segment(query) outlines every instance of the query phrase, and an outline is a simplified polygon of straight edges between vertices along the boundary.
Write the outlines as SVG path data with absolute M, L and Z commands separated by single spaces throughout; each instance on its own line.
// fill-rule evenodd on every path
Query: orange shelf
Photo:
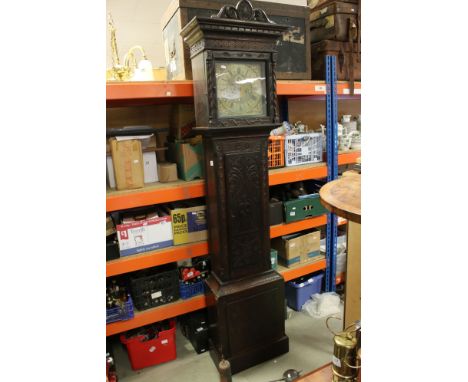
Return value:
M 136 310 L 134 318 L 126 321 L 120 321 L 106 325 L 106 336 L 110 336 L 116 334 L 139 327 L 170 318 L 178 316 L 207 307 L 204 295 L 200 295 L 187 300 L 179 300 L 175 302 L 140 312 Z
M 139 100 L 180 98 L 189 97 L 193 97 L 193 81 L 153 81 L 149 82 L 106 82 L 106 101 Z M 311 81 L 307 80 L 303 81 L 295 81 L 277 80 L 277 95 L 303 96 L 326 95 L 326 86 L 325 81 Z M 348 82 L 340 81 L 337 84 L 337 94 L 342 95 L 349 95 L 350 91 Z M 361 82 L 355 82 L 355 94 L 360 94 L 361 88 Z
M 146 186 L 142 189 L 130 190 L 122 191 L 108 190 L 106 200 L 106 211 L 108 212 L 136 207 L 162 203 L 179 200 L 201 197 L 205 195 L 203 180 L 188 181 L 190 182 L 180 180 L 175 182 L 167 183 L 156 183 L 151 186 Z
M 193 97 L 193 81 L 152 81 L 150 82 L 106 82 L 106 100 L 109 101 L 130 100 L 147 99 L 162 98 Z
M 338 164 L 341 165 L 357 163 L 357 159 L 361 156 L 361 152 L 362 151 L 358 150 L 356 151 L 352 151 L 343 153 L 339 153 L 338 158 Z
M 289 281 L 296 278 L 321 270 L 326 269 L 326 262 L 325 257 L 321 259 L 316 261 L 308 264 L 293 268 L 289 268 L 278 266 L 278 271 L 283 277 L 285 281 Z
M 106 277 L 108 277 L 160 265 L 185 259 L 204 255 L 208 254 L 208 243 L 204 241 L 185 245 L 175 246 L 158 250 L 130 256 L 122 257 L 118 259 L 106 262 Z
M 179 200 L 201 197 L 205 195 L 204 184 L 204 180 L 185 181 L 179 180 L 179 181 L 168 183 L 156 183 L 141 189 L 120 191 L 108 190 L 106 201 L 106 211 L 108 212 L 136 207 L 162 203 Z M 327 168 L 325 162 L 269 170 L 269 186 L 315 178 L 322 178 L 327 176 Z M 338 155 L 338 161 L 339 165 L 355 163 L 357 158 L 361 156 L 361 151 L 346 152 Z
M 270 227 L 270 237 L 273 238 L 285 235 L 304 230 L 321 226 L 327 224 L 327 215 L 322 215 L 317 217 L 313 217 L 303 220 L 291 223 L 286 223 L 273 226 Z
M 269 171 L 269 184 L 270 186 L 287 183 L 301 181 L 301 180 L 323 178 L 327 176 L 327 165 L 323 162 L 311 164 L 273 169 Z

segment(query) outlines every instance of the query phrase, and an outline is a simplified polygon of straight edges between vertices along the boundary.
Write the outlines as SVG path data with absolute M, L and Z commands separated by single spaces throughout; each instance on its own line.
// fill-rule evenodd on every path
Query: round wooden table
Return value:
M 322 204 L 329 210 L 337 215 L 357 223 L 361 223 L 361 176 L 358 174 L 350 174 L 339 179 L 328 183 L 323 186 L 320 191 L 320 196 Z
M 356 321 L 361 319 L 361 223 L 361 175 L 348 173 L 347 175 L 337 180 L 327 183 L 321 188 L 320 193 L 321 203 L 329 210 L 337 215 L 348 219 L 347 236 L 347 253 L 346 270 L 345 293 L 344 320 L 344 327 L 347 327 Z

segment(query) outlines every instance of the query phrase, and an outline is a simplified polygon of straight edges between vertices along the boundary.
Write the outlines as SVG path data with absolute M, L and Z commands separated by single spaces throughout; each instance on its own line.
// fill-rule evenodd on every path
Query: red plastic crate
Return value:
M 121 342 L 126 345 L 132 369 L 136 370 L 170 361 L 176 359 L 176 352 L 175 333 L 176 329 L 175 324 L 175 319 L 170 319 L 170 329 L 168 330 L 159 332 L 158 337 L 147 341 L 142 341 L 145 336 L 140 336 L 127 339 L 123 333 L 120 337 Z

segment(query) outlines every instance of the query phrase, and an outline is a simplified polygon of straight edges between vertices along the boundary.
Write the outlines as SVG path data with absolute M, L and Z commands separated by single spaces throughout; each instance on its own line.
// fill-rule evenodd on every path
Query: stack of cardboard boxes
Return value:
M 126 256 L 155 250 L 175 245 L 181 245 L 208 239 L 207 238 L 206 207 L 201 200 L 194 200 L 190 201 L 185 201 L 154 207 L 136 209 L 132 211 L 120 214 L 114 218 L 120 222 L 116 226 L 117 236 L 120 252 L 120 256 Z
M 316 231 L 304 234 L 299 233 L 288 235 L 273 239 L 270 246 L 278 252 L 278 262 L 282 265 L 291 268 L 309 263 L 314 262 L 323 257 L 320 254 L 320 230 L 316 230 Z

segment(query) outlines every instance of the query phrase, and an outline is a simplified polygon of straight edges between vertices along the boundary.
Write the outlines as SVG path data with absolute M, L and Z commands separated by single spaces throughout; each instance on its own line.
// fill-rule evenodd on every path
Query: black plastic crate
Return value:
M 162 266 L 150 268 L 146 270 L 136 272 L 130 275 L 130 289 L 134 305 L 139 310 L 143 310 L 169 303 L 179 299 L 179 285 L 177 263 Z
M 209 350 L 209 342 L 207 314 L 206 310 L 202 310 L 195 312 L 184 315 L 179 320 L 182 334 L 189 340 L 197 353 L 200 354 Z

